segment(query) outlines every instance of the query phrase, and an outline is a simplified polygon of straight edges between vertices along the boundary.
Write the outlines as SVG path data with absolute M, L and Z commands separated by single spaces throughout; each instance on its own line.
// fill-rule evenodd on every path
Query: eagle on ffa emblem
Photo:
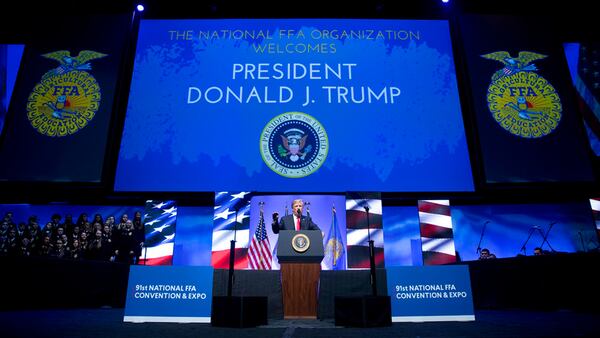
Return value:
M 531 62 L 548 57 L 539 53 L 524 51 L 519 52 L 517 57 L 512 57 L 508 51 L 500 51 L 482 55 L 481 57 L 503 63 L 503 68 L 493 74 L 487 93 L 487 101 L 488 107 L 495 121 L 503 128 L 514 135 L 526 138 L 539 138 L 549 134 L 557 128 L 561 118 L 562 106 L 559 95 L 551 84 L 547 80 L 537 73 L 539 69 Z

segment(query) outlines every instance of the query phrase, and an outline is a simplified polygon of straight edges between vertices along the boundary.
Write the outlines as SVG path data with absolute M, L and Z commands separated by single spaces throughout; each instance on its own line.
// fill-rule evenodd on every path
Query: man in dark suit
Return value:
M 304 203 L 301 199 L 297 199 L 292 202 L 292 214 L 285 216 L 280 219 L 278 217 L 278 212 L 273 213 L 273 218 L 272 229 L 273 233 L 278 234 L 280 230 L 321 230 L 312 220 L 310 216 L 303 215 L 302 212 Z

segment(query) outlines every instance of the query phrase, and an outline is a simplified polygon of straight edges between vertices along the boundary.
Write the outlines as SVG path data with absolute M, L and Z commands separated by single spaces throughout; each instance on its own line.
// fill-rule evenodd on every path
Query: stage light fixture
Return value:
M 450 0 L 443 0 L 441 1 L 445 4 L 449 3 Z
M 145 7 L 141 4 L 138 4 L 136 7 L 136 9 L 140 12 L 144 11 Z

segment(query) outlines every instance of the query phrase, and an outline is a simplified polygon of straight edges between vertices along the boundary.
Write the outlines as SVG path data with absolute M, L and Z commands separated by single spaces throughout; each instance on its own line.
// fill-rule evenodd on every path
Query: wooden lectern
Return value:
M 323 243 L 323 238 L 320 230 L 304 230 L 300 231 L 280 230 L 277 251 L 277 256 L 280 264 L 283 302 L 284 316 L 285 319 L 299 318 L 307 318 L 316 319 L 318 306 L 317 302 L 321 262 L 324 256 Z

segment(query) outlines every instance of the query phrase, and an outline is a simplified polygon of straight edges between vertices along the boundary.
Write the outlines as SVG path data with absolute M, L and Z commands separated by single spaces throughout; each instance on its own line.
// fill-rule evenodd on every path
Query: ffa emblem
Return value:
M 531 62 L 548 57 L 545 55 L 524 51 L 519 52 L 519 56 L 513 59 L 507 51 L 502 51 L 481 55 L 484 58 L 501 62 L 505 66 L 493 74 L 487 93 L 487 99 L 488 107 L 495 121 L 499 123 L 502 128 L 515 135 L 526 138 L 539 138 L 549 134 L 556 129 L 561 119 L 562 105 L 558 94 L 552 85 L 544 78 L 535 72 L 539 69 Z
M 100 88 L 95 78 L 86 71 L 91 70 L 90 60 L 104 57 L 108 55 L 84 49 L 77 57 L 71 57 L 69 51 L 59 51 L 41 55 L 44 57 L 58 61 L 60 65 L 44 74 L 40 82 L 38 82 L 29 96 L 27 104 L 27 117 L 33 127 L 41 134 L 52 137 L 61 137 L 73 134 L 86 126 L 94 117 L 99 107 L 101 96 Z
M 291 112 L 279 115 L 268 123 L 261 134 L 260 141 L 260 150 L 263 160 L 271 170 L 284 177 L 295 178 L 305 177 L 315 172 L 324 162 L 328 152 L 328 137 L 322 125 L 310 115 L 299 112 Z

